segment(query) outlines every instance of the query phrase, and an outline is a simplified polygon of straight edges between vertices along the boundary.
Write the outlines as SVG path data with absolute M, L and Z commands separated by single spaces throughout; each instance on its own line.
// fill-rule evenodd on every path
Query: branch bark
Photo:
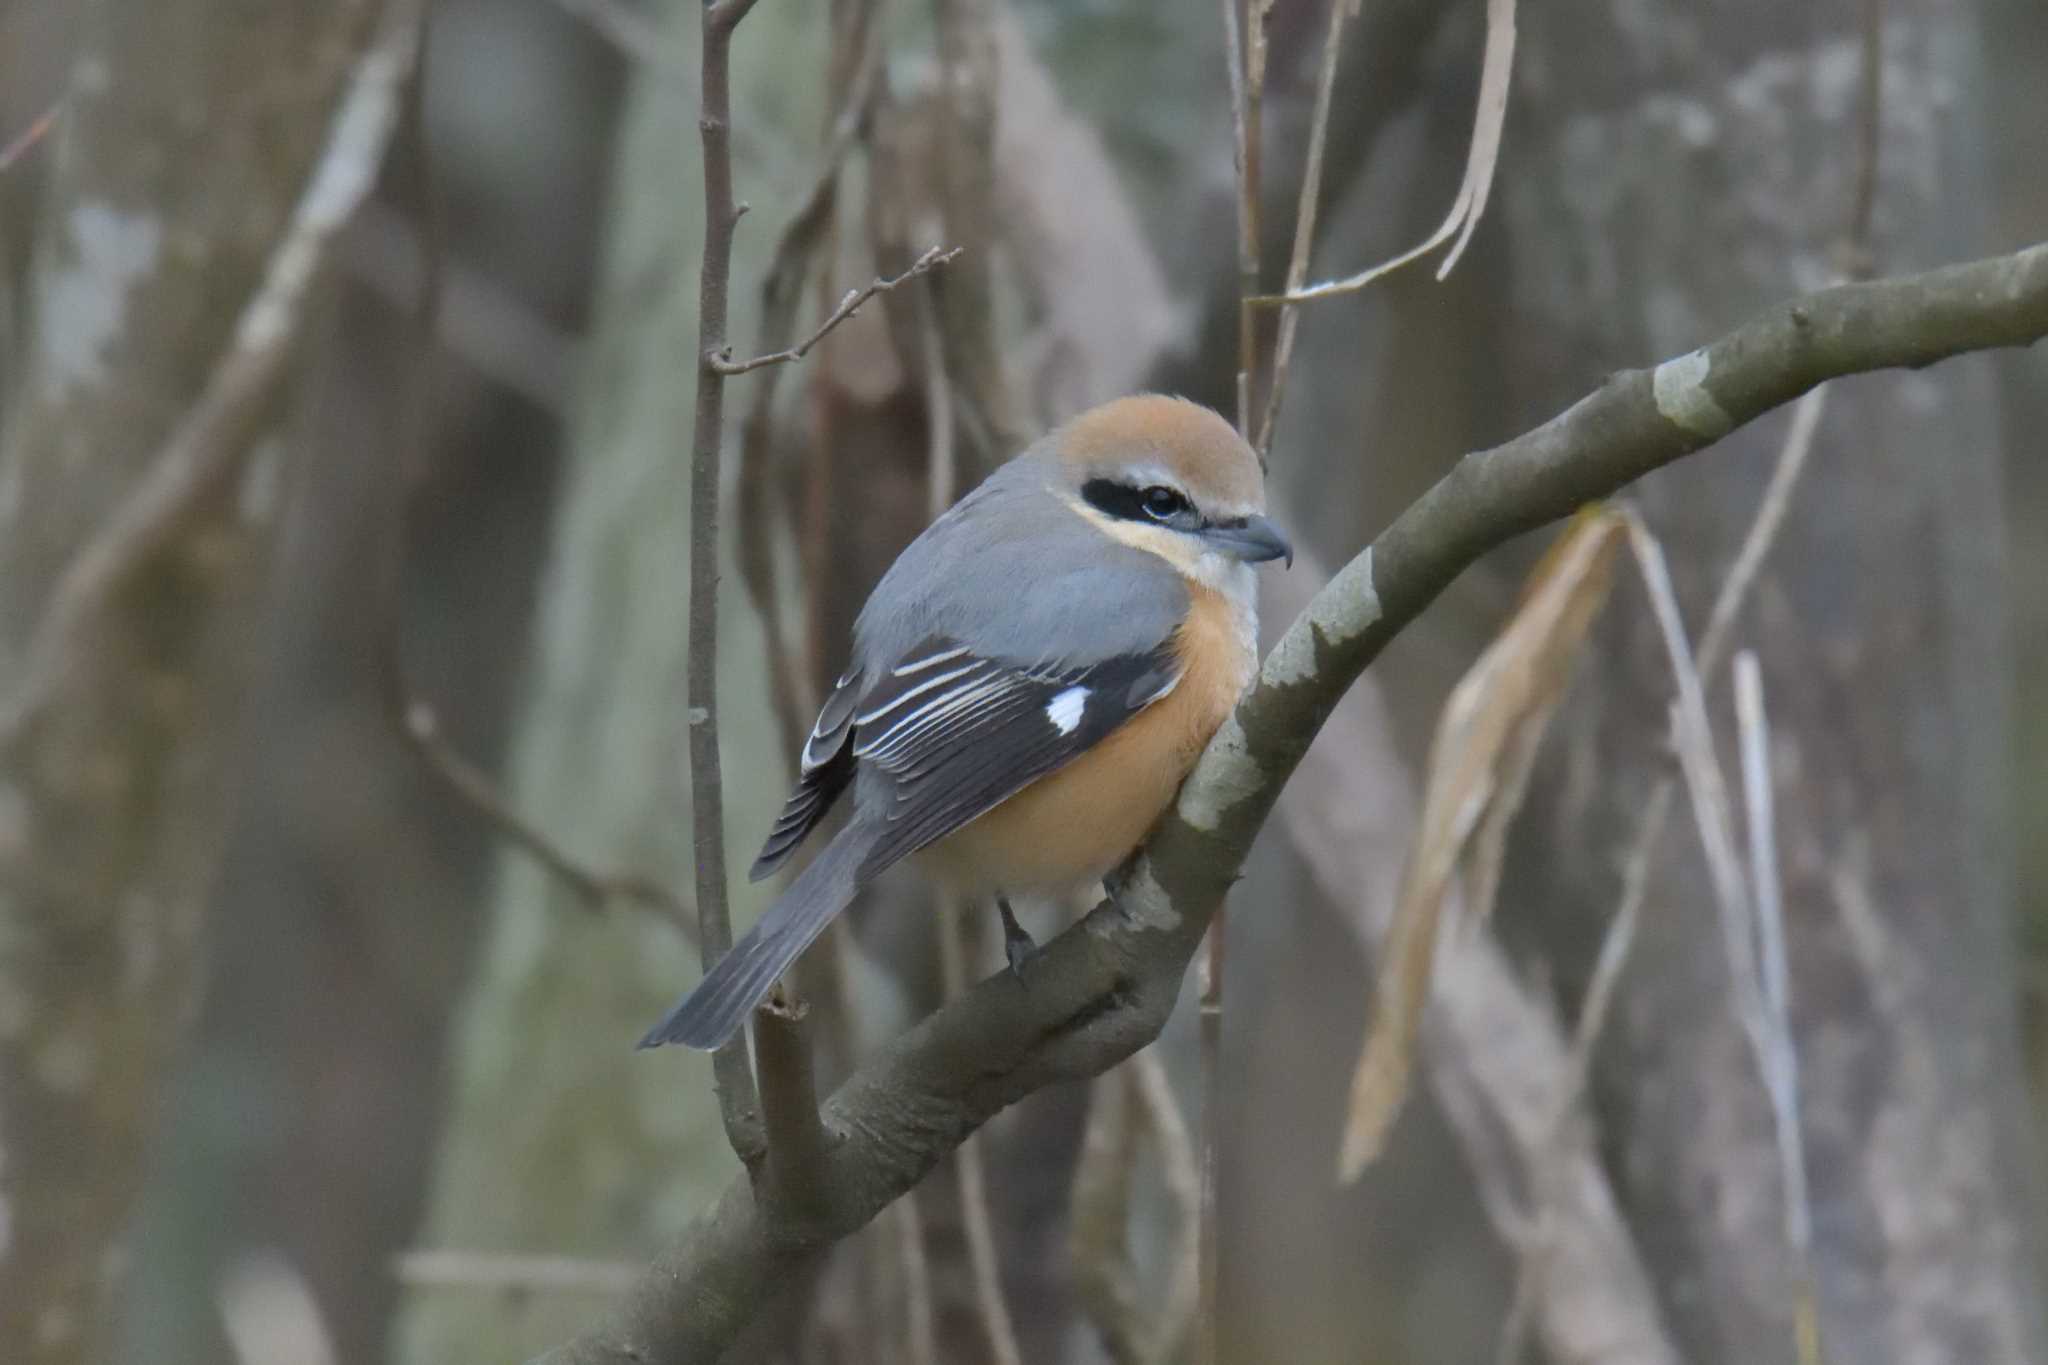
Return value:
M 691 460 L 689 638 L 687 697 L 698 940 L 705 972 L 731 948 L 716 684 L 717 673 L 720 494 L 724 382 L 717 360 L 725 348 L 733 233 L 744 208 L 735 204 L 732 185 L 730 63 L 732 33 L 757 0 L 720 0 L 703 8 L 701 132 L 705 210 L 705 244 L 700 278 L 698 372 Z M 758 1106 L 744 1038 L 736 1038 L 714 1053 L 713 1066 L 721 1112 L 735 1152 L 750 1163 L 759 1155 L 754 1131 Z
M 1177 802 L 1122 880 L 1118 894 L 1046 946 L 1029 992 L 1000 976 L 983 982 L 894 1041 L 825 1104 L 827 1126 L 848 1135 L 832 1150 L 828 1216 L 800 1230 L 775 1223 L 741 1179 L 654 1266 L 606 1322 L 543 1358 L 555 1365 L 713 1361 L 775 1289 L 917 1182 L 948 1151 L 999 1110 L 1051 1082 L 1099 1074 L 1157 1035 L 1177 999 L 1182 975 L 1289 775 L 1346 689 L 1388 642 L 1482 553 L 1696 451 L 1830 377 L 1903 366 L 1916 368 L 1965 351 L 2029 344 L 2048 334 L 2048 242 L 2012 254 L 1881 282 L 1845 285 L 1774 307 L 1707 346 L 1651 368 L 1623 371 L 1548 423 L 1493 449 L 1468 455 L 1325 586 L 1268 657 L 1255 684 L 1211 744 Z

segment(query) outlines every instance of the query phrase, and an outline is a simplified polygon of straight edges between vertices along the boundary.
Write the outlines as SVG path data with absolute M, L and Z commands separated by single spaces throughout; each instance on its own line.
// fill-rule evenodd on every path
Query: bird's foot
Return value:
M 1023 963 L 1038 950 L 1034 939 L 1019 923 L 1006 897 L 997 895 L 996 904 L 1003 923 L 1005 955 L 1011 974 L 1021 982 Z

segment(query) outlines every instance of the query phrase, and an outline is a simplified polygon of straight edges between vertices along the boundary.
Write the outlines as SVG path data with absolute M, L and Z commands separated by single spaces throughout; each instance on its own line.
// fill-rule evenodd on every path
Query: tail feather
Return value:
M 752 928 L 636 1046 L 645 1049 L 676 1042 L 701 1050 L 714 1050 L 732 1037 L 777 981 L 852 898 L 857 888 L 856 873 L 871 840 L 858 820 L 840 832 Z

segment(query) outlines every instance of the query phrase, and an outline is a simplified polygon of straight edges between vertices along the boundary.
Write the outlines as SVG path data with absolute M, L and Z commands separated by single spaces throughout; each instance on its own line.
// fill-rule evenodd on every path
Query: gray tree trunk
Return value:
M 2010 861 L 2003 811 L 2007 731 L 1999 428 L 1985 364 L 1839 384 L 1808 476 L 1740 636 L 1761 655 L 1775 741 L 1773 755 L 1823 1340 L 1833 1361 L 2047 1360 L 2011 968 Z M 1500 352 L 1520 408 L 1548 409 L 1589 387 L 1607 367 L 1676 355 L 1770 301 L 1829 281 L 1850 219 L 1859 157 L 1857 12 L 1763 3 L 1702 9 L 1599 5 L 1527 12 L 1499 206 L 1512 258 Z M 1688 1355 L 1701 1362 L 1791 1359 L 1792 1296 L 1769 1111 L 1736 1015 L 1699 844 L 1682 814 L 1662 843 L 1650 908 L 1597 1082 L 1612 1164 Z M 1504 916 L 1536 903 L 1565 940 L 1590 944 L 1618 899 L 1617 862 L 1654 774 L 1671 682 L 1640 595 L 1623 593 L 1533 812 Z M 1984 134 L 1974 16 L 1955 5 L 1895 0 L 1886 6 L 1875 254 L 1885 270 L 1920 268 L 1980 251 Z M 1772 422 L 1643 485 L 1639 501 L 1666 544 L 1695 631 L 1752 513 L 1784 425 Z
M 11 737 L 0 760 L 0 1096 L 0 1360 L 41 1363 L 100 1359 L 107 1287 L 118 1275 L 129 1208 L 140 1183 L 164 1077 L 194 1002 L 204 910 L 227 815 L 227 742 L 273 524 L 286 446 L 271 439 L 242 480 L 204 501 L 90 623 L 60 690 Z M 25 649 L 61 572 L 128 494 L 205 383 L 291 214 L 326 136 L 334 103 L 379 7 L 302 1 L 230 10 L 199 0 L 97 5 L 84 19 L 29 278 L 29 297 L 0 444 L 0 684 L 10 698 L 24 677 Z

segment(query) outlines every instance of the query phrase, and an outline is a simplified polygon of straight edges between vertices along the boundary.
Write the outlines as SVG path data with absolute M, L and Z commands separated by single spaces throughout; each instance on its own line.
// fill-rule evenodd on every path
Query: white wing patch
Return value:
M 1046 717 L 1063 735 L 1072 733 L 1080 724 L 1090 692 L 1089 687 L 1077 685 L 1068 688 L 1055 695 L 1045 708 Z

